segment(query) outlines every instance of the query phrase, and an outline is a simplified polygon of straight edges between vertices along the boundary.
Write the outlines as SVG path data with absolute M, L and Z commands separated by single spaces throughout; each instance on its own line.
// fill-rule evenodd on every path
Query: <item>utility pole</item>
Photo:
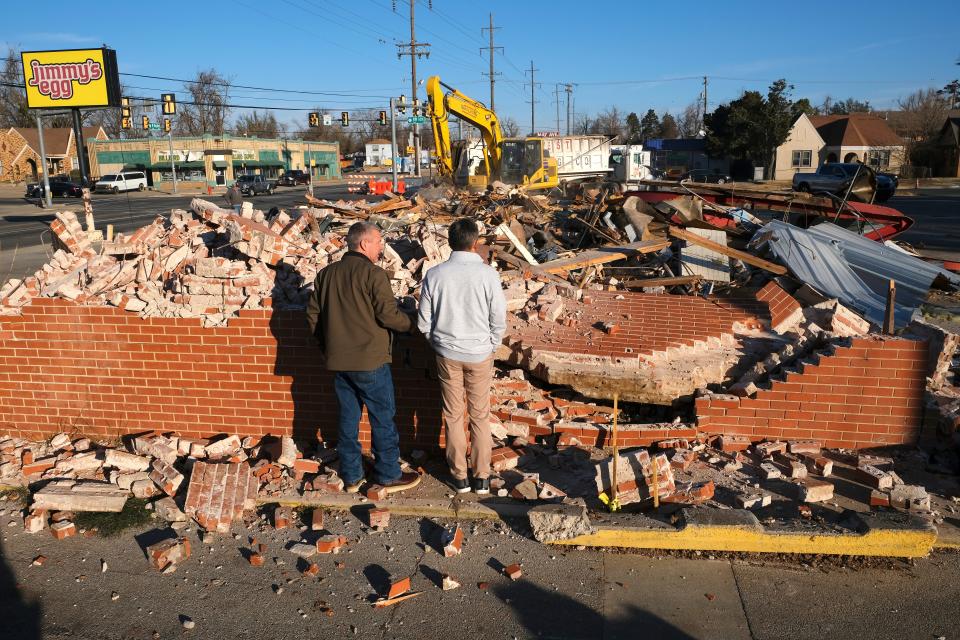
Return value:
M 537 84 L 535 81 L 535 72 L 540 70 L 534 68 L 534 64 L 532 60 L 529 71 L 530 75 L 530 84 L 531 96 L 530 100 L 531 108 L 531 136 L 536 132 L 535 123 L 535 106 L 536 102 L 535 95 L 535 91 Z
M 703 76 L 703 121 L 707 113 L 708 107 L 708 100 L 707 96 L 708 86 L 708 76 Z
M 560 120 L 560 89 L 561 83 L 555 84 L 554 96 L 554 100 L 556 107 L 556 130 L 558 135 L 561 135 Z
M 494 31 L 501 27 L 494 27 L 493 18 L 493 14 L 489 13 L 489 28 L 481 28 L 481 36 L 484 31 L 489 31 L 489 46 L 480 48 L 481 52 L 485 50 L 489 51 L 489 72 L 482 75 L 488 75 L 490 82 L 490 110 L 495 112 L 494 97 L 495 76 L 500 74 L 495 72 L 494 67 L 494 54 L 498 48 L 503 53 L 503 47 L 494 47 Z
M 396 131 L 396 106 L 394 98 L 390 98 L 389 105 L 390 110 L 391 132 L 391 156 L 392 193 L 397 193 L 398 186 L 397 169 L 398 161 Z
M 413 103 L 413 115 L 419 115 L 419 103 L 417 97 L 416 59 L 425 56 L 429 59 L 429 43 L 417 43 L 415 35 L 415 0 L 410 0 L 409 4 L 410 20 L 410 43 L 398 43 L 398 59 L 405 55 L 411 58 L 411 99 Z M 415 174 L 418 178 L 421 174 L 420 165 L 420 146 L 419 123 L 413 123 L 413 130 Z
M 565 84 L 566 100 L 566 134 L 569 135 L 571 134 L 571 99 L 573 88 L 572 84 L 569 83 Z

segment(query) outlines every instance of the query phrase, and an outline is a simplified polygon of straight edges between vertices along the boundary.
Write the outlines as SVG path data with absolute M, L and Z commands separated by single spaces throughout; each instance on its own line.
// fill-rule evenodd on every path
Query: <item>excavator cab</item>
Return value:
M 521 185 L 529 189 L 549 189 L 558 185 L 557 162 L 544 148 L 543 140 L 535 137 L 521 139 L 505 139 L 502 145 L 502 151 L 500 173 L 500 179 L 507 184 Z

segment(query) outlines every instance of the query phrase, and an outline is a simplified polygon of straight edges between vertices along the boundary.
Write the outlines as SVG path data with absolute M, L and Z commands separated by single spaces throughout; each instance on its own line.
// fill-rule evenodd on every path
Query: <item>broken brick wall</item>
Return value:
M 788 373 L 785 381 L 774 381 L 770 389 L 761 389 L 751 397 L 724 396 L 720 399 L 698 398 L 696 402 L 698 425 L 702 432 L 745 435 L 756 441 L 764 439 L 816 439 L 828 447 L 856 448 L 916 442 L 923 416 L 923 402 L 927 364 L 927 341 L 885 337 L 853 338 L 848 346 L 838 346 L 831 355 L 820 355 L 817 364 L 803 364 L 800 372 Z
M 63 431 L 110 439 L 155 428 L 198 438 L 220 433 L 290 435 L 310 442 L 319 429 L 325 440 L 336 441 L 338 411 L 330 373 L 323 368 L 319 351 L 310 336 L 303 311 L 244 310 L 225 327 L 202 327 L 196 318 L 143 318 L 113 307 L 83 306 L 61 299 L 37 298 L 17 316 L 0 316 L 0 433 L 39 440 Z M 431 369 L 432 351 L 421 337 L 401 337 L 395 346 L 393 372 L 401 447 L 442 447 L 439 388 Z M 370 442 L 369 424 L 364 414 L 360 439 L 366 449 Z

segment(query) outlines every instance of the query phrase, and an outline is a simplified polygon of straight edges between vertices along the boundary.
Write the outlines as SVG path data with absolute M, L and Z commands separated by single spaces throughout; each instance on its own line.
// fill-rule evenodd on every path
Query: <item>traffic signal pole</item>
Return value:
M 392 192 L 396 195 L 398 187 L 397 160 L 398 161 L 396 131 L 396 116 L 395 99 L 391 97 L 389 105 L 390 107 L 391 134 L 391 149 L 392 159 L 391 163 L 392 175 Z
M 178 191 L 178 185 L 175 166 L 174 157 L 172 138 L 172 129 L 169 133 L 169 150 L 171 166 L 173 181 L 173 192 L 176 194 Z

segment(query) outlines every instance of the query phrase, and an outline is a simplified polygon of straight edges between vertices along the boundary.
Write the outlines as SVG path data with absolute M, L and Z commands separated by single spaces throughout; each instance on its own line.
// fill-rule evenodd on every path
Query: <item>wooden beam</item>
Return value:
M 625 259 L 635 255 L 650 253 L 661 250 L 669 246 L 669 240 L 663 239 L 651 239 L 617 246 L 603 247 L 585 251 L 573 257 L 551 261 L 541 264 L 540 268 L 548 273 L 559 274 L 593 265 L 603 264 Z
M 672 237 L 684 240 L 746 263 L 779 275 L 786 275 L 788 271 L 785 267 L 757 257 L 751 254 L 721 245 L 690 232 L 680 227 L 670 226 L 669 233 Z
M 538 265 L 539 263 L 529 251 L 525 245 L 520 241 L 507 224 L 503 223 L 496 228 L 496 231 L 509 239 L 512 244 L 525 260 L 532 265 Z
M 649 278 L 619 278 L 628 288 L 637 287 L 653 287 L 664 286 L 664 287 L 695 284 L 703 280 L 703 275 L 691 275 L 671 277 Z

